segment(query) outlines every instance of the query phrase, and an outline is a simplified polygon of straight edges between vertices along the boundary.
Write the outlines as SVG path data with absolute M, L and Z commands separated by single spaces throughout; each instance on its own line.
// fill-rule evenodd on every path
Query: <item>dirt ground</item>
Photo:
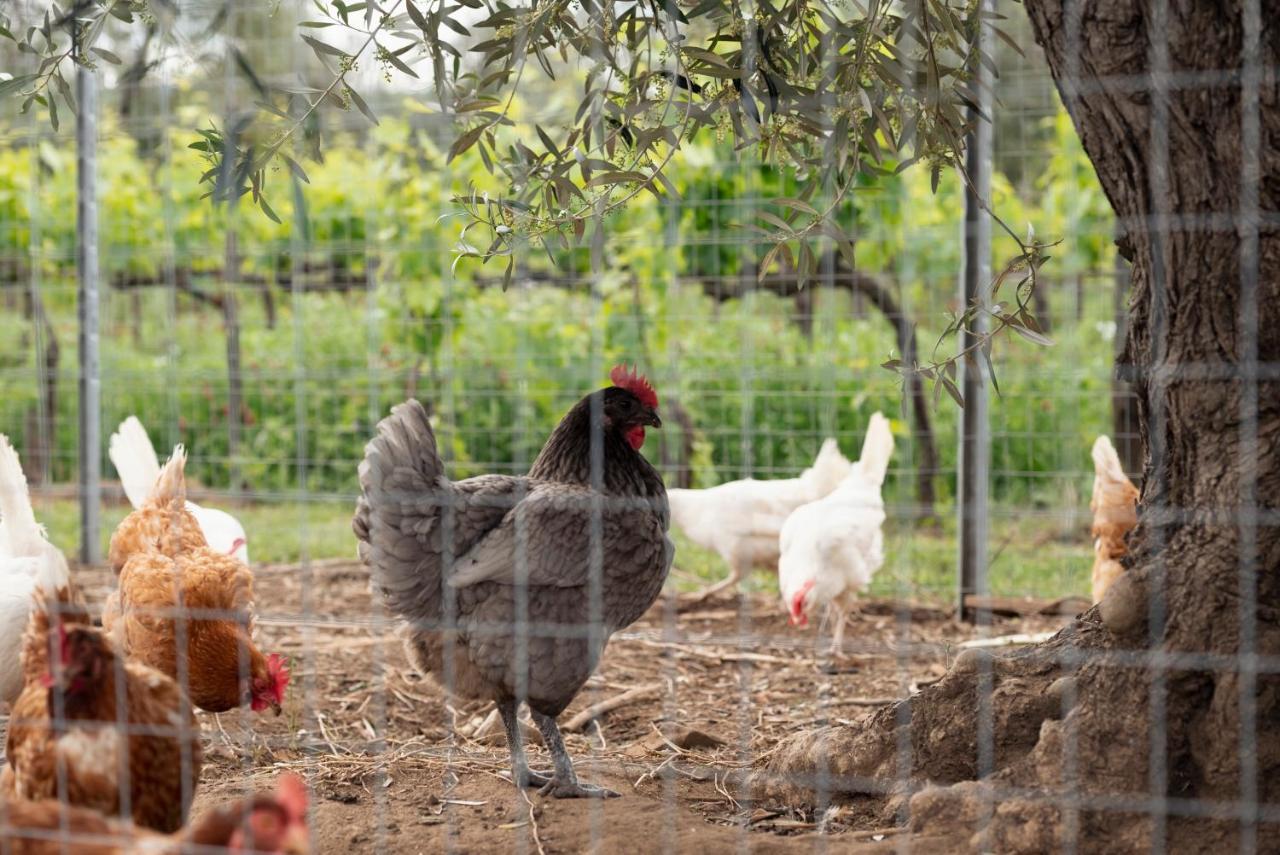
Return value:
M 370 601 L 367 573 L 354 561 L 257 568 L 258 645 L 291 657 L 294 677 L 284 714 L 275 719 L 239 713 L 201 716 L 208 749 L 195 811 L 220 803 L 252 786 L 265 787 L 283 770 L 295 770 L 312 786 L 311 830 L 316 853 L 400 853 L 749 851 L 754 852 L 891 851 L 898 831 L 876 827 L 874 805 L 841 804 L 819 817 L 781 805 L 748 803 L 743 774 L 788 732 L 821 724 L 848 722 L 941 676 L 962 640 L 974 637 L 974 630 L 937 609 L 868 601 L 845 632 L 846 655 L 832 661 L 814 628 L 793 629 L 773 597 L 728 598 L 695 606 L 662 599 L 641 622 L 613 638 L 597 675 L 561 719 L 562 727 L 586 707 L 638 689 L 631 700 L 565 737 L 581 777 L 623 793 L 609 801 L 556 801 L 519 793 L 501 776 L 509 762 L 500 726 L 486 734 L 481 726 L 490 711 L 484 704 L 456 706 L 408 665 L 391 622 Z M 1054 630 L 1065 618 L 998 619 L 991 634 Z M 105 571 L 81 571 L 91 601 L 100 603 L 110 581 Z M 537 746 L 530 748 L 534 767 L 550 765 Z

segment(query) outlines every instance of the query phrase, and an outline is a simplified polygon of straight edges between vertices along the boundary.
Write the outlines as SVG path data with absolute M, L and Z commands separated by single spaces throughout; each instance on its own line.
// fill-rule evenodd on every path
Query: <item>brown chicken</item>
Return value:
M 611 634 L 638 619 L 658 597 L 670 567 L 674 548 L 667 536 L 669 513 L 662 479 L 640 453 L 646 426 L 660 427 L 657 397 L 647 382 L 619 366 L 611 375 L 615 385 L 586 396 L 569 411 L 544 446 L 527 477 L 485 475 L 458 482 L 447 480 L 425 409 L 415 400 L 402 403 L 380 425 L 358 470 L 362 493 L 353 524 L 362 558 L 388 608 L 407 620 L 407 651 L 415 665 L 461 697 L 493 699 L 506 726 L 514 781 L 558 798 L 617 795 L 611 791 L 578 782 L 555 721 L 594 670 Z M 532 772 L 525 762 L 517 716 L 518 703 L 527 702 L 555 765 L 550 773 Z
M 1104 435 L 1098 437 L 1092 449 L 1095 476 L 1090 508 L 1094 515 L 1091 533 L 1094 539 L 1095 559 L 1092 570 L 1092 598 L 1095 603 L 1101 600 L 1109 587 L 1124 570 L 1119 560 L 1127 553 L 1126 536 L 1137 524 L 1136 506 L 1140 493 L 1125 474 L 1118 456 L 1109 438 Z
M 175 682 L 145 664 L 121 661 L 104 633 L 86 624 L 59 621 L 53 629 L 43 604 L 32 616 L 25 639 L 23 669 L 30 679 L 13 708 L 6 741 L 7 765 L 0 774 L 0 796 L 27 800 L 60 799 L 67 804 L 117 815 L 126 810 L 136 824 L 169 833 L 183 826 L 197 783 L 202 760 L 201 742 L 190 705 Z
M 305 786 L 297 776 L 283 775 L 274 794 L 259 794 L 210 811 L 179 832 L 166 836 L 110 819 L 91 809 L 69 806 L 56 800 L 26 801 L 0 800 L 0 851 L 14 855 L 128 855 L 141 851 L 166 855 L 185 852 L 278 853 L 301 855 L 311 852 L 306 821 L 307 797 Z
M 102 621 L 128 656 L 157 669 L 184 684 L 194 705 L 208 712 L 223 712 L 247 704 L 256 712 L 272 708 L 278 716 L 291 675 L 281 655 L 264 655 L 253 642 L 253 575 L 249 567 L 234 557 L 209 549 L 197 523 L 185 506 L 184 453 L 178 445 L 143 506 L 126 517 L 112 535 L 109 559 L 118 572 L 118 588 L 109 595 Z
M 156 552 L 171 558 L 207 547 L 207 543 L 197 520 L 185 504 L 185 452 L 182 445 L 178 445 L 159 475 L 142 505 L 122 520 L 113 533 L 109 544 L 108 561 L 117 574 L 121 573 L 129 558 L 137 554 Z

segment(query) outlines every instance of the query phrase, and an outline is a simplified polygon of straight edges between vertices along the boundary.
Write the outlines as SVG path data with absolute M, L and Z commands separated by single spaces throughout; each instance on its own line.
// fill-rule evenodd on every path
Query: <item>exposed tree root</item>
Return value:
M 1151 670 L 1136 666 L 1143 625 L 1124 602 L 1112 602 L 1109 608 L 1094 609 L 1046 643 L 1002 658 L 967 650 L 942 680 L 915 697 L 869 714 L 854 724 L 797 734 L 782 743 L 755 774 L 756 793 L 767 799 L 815 806 L 856 795 L 880 796 L 884 822 L 908 822 L 913 838 L 947 840 L 954 851 L 1032 853 L 1059 851 L 1066 846 L 1089 852 L 1180 851 L 1237 850 L 1280 851 L 1280 822 L 1263 820 L 1249 828 L 1233 814 L 1240 802 L 1240 683 L 1235 671 L 1167 670 L 1163 682 L 1153 686 Z M 1251 748 L 1259 772 L 1257 800 L 1264 814 L 1280 801 L 1280 732 L 1280 677 L 1261 674 L 1256 695 L 1256 740 Z M 1114 590 L 1114 599 L 1145 598 L 1145 573 L 1131 571 L 1129 583 Z M 1259 653 L 1280 649 L 1268 623 L 1261 626 Z M 1205 815 L 1204 800 L 1219 800 L 1220 816 Z M 1152 710 L 1163 705 L 1163 727 L 1153 727 Z M 1116 619 L 1113 633 L 1101 619 L 1103 614 Z M 1168 796 L 1153 810 L 1152 792 Z M 980 742 L 988 746 L 985 759 L 979 755 Z
M 852 727 L 836 726 L 800 733 L 783 742 L 752 779 L 759 796 L 791 803 L 817 804 L 831 797 L 856 794 L 895 795 L 885 803 L 890 822 L 903 797 L 927 785 L 964 781 L 1005 768 L 1026 756 L 1036 745 L 1044 722 L 1062 717 L 1074 692 L 1070 672 L 1085 650 L 1099 650 L 1106 635 L 1093 611 L 1046 642 L 1004 657 L 979 649 L 965 650 L 942 680 L 913 697 L 868 714 Z M 989 748 L 991 756 L 982 758 L 979 748 Z

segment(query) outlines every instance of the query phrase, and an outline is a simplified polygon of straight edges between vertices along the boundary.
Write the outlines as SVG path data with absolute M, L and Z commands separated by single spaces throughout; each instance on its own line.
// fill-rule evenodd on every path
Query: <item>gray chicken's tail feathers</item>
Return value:
M 431 619 L 437 611 L 441 587 L 442 560 L 437 546 L 442 510 L 454 491 L 444 476 L 435 438 L 424 406 L 412 399 L 393 407 L 391 415 L 379 422 L 374 438 L 368 443 L 358 473 L 361 492 L 353 521 L 360 559 L 370 568 L 373 585 L 393 612 L 409 619 Z

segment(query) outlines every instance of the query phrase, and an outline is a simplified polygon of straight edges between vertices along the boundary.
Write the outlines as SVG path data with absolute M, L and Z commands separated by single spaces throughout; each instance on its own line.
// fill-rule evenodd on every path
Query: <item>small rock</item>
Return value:
M 1060 718 L 1070 711 L 1071 707 L 1077 699 L 1077 686 L 1074 678 L 1070 676 L 1063 676 L 1055 680 L 1046 690 L 1047 694 L 1058 700 L 1058 707 L 1050 712 L 1050 718 Z
M 357 793 L 351 790 L 335 790 L 327 794 L 327 799 L 343 804 L 355 804 L 359 802 L 359 797 Z
M 981 671 L 990 672 L 994 667 L 994 656 L 987 650 L 980 648 L 968 648 L 960 652 L 956 657 L 952 665 L 953 673 L 977 673 Z
M 1125 572 L 1118 577 L 1108 589 L 1099 606 L 1099 615 L 1104 625 L 1114 634 L 1121 637 L 1140 635 L 1146 628 L 1149 607 L 1145 579 L 1135 572 Z

